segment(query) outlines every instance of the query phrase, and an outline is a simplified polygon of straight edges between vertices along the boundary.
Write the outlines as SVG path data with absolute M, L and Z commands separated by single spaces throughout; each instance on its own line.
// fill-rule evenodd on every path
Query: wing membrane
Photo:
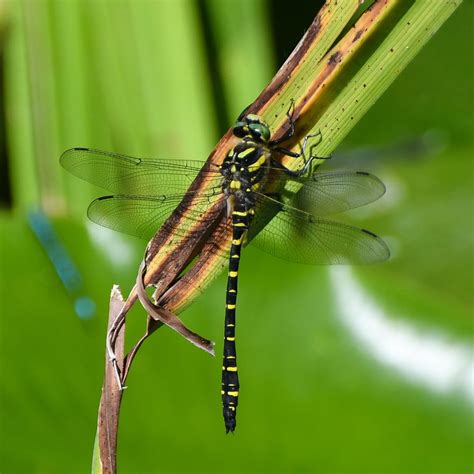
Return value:
M 174 196 L 160 196 L 152 197 L 125 195 L 99 197 L 91 203 L 88 209 L 88 218 L 97 224 L 117 231 L 149 240 L 163 224 L 180 203 L 187 200 L 193 199 L 194 207 L 186 210 L 183 214 L 189 224 L 193 222 L 202 222 L 206 219 L 215 220 L 225 205 L 225 200 L 217 196 L 184 197 L 180 195 Z M 209 214 L 204 213 L 212 207 L 216 209 Z
M 60 159 L 61 165 L 67 170 L 78 177 L 113 193 L 121 194 L 150 196 L 165 194 L 185 193 L 200 171 L 208 175 L 208 178 L 216 182 L 210 184 L 217 186 L 222 179 L 217 166 L 210 163 L 190 160 L 185 161 L 138 158 L 104 151 L 81 148 L 74 148 L 64 152 Z
M 327 173 L 315 173 L 309 177 L 296 178 L 286 177 L 287 183 L 294 183 L 299 190 L 295 194 L 289 193 L 287 203 L 293 207 L 297 208 L 316 216 L 325 216 L 342 212 L 370 203 L 380 198 L 385 192 L 385 185 L 375 176 L 365 172 L 342 171 Z M 281 197 L 285 197 L 284 191 Z M 283 178 L 277 176 L 278 180 Z
M 189 160 L 184 161 L 142 158 L 136 158 L 116 153 L 83 148 L 74 148 L 63 153 L 60 160 L 63 167 L 78 177 L 117 194 L 150 196 L 185 193 L 200 171 L 211 180 L 210 186 L 218 187 L 222 181 L 222 177 L 217 166 L 212 163 Z M 385 187 L 379 179 L 369 173 L 347 171 L 328 173 L 314 173 L 311 177 L 294 178 L 282 169 L 270 167 L 276 183 L 294 182 L 300 189 L 295 196 L 290 195 L 289 204 L 319 217 L 345 211 L 371 202 L 384 195 Z
M 383 261 L 389 258 L 389 249 L 383 240 L 371 232 L 327 219 L 314 216 L 268 198 L 260 197 L 256 209 L 256 213 L 249 232 L 249 239 L 258 248 L 277 257 L 294 262 L 309 264 L 365 264 Z
M 384 194 L 386 188 L 379 179 L 367 173 L 346 171 L 327 173 L 315 173 L 308 177 L 293 177 L 284 170 L 270 167 L 274 184 L 286 187 L 279 195 L 286 203 L 261 194 L 257 197 L 256 213 L 249 232 L 249 238 L 257 247 L 280 258 L 303 263 L 315 264 L 372 263 L 389 258 L 389 251 L 383 240 L 370 232 L 323 218 L 327 215 L 345 211 L 374 201 Z M 93 222 L 111 229 L 147 239 L 151 238 L 180 204 L 184 211 L 182 216 L 190 222 L 216 219 L 226 206 L 225 197 L 221 190 L 222 178 L 218 166 L 208 162 L 149 159 L 135 158 L 124 155 L 91 149 L 75 148 L 64 152 L 60 160 L 63 167 L 78 177 L 118 194 L 97 199 L 89 205 L 88 216 Z M 206 194 L 198 195 L 186 192 L 199 172 L 210 182 Z M 205 213 L 211 208 L 217 211 Z

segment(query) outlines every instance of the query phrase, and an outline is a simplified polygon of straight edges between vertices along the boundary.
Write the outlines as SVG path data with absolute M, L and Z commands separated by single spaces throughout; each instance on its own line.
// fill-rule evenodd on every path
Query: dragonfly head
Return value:
M 267 124 L 257 115 L 253 114 L 245 115 L 241 120 L 237 121 L 233 128 L 233 132 L 236 137 L 243 138 L 248 137 L 260 143 L 265 143 L 269 141 L 271 133 L 269 128 Z

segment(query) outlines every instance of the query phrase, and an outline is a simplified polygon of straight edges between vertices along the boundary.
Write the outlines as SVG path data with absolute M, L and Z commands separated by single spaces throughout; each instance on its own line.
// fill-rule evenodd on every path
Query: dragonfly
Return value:
M 369 264 L 388 260 L 390 253 L 384 241 L 372 232 L 333 220 L 327 217 L 373 202 L 384 194 L 385 187 L 381 180 L 368 172 L 346 171 L 320 172 L 311 165 L 315 156 L 306 157 L 307 135 L 298 154 L 281 146 L 294 135 L 293 117 L 288 113 L 289 128 L 279 140 L 271 140 L 271 129 L 259 115 L 242 114 L 231 130 L 238 141 L 221 163 L 131 157 L 121 154 L 85 148 L 74 148 L 64 152 L 60 160 L 62 166 L 76 176 L 113 193 L 92 201 L 87 212 L 89 219 L 102 226 L 146 239 L 152 238 L 158 232 L 181 233 L 178 238 L 202 232 L 202 223 L 206 222 L 208 230 L 222 221 L 231 235 L 231 244 L 223 246 L 216 235 L 209 232 L 199 236 L 200 247 L 195 250 L 188 261 L 190 267 L 199 251 L 213 252 L 228 260 L 221 392 L 224 422 L 227 433 L 235 430 L 240 386 L 238 374 L 236 344 L 236 311 L 238 288 L 238 275 L 242 248 L 249 243 L 266 252 L 285 260 L 307 264 Z M 304 166 L 296 172 L 284 167 L 277 159 L 282 155 L 303 159 Z M 206 181 L 206 187 L 194 186 L 197 180 Z M 176 226 L 176 220 L 187 222 L 185 226 Z

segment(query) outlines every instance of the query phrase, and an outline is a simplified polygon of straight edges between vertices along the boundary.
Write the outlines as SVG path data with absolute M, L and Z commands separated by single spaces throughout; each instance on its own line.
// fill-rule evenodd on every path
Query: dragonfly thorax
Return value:
M 258 115 L 248 114 L 237 121 L 233 128 L 234 135 L 242 139 L 227 155 L 221 167 L 221 172 L 224 178 L 224 182 L 222 188 L 225 195 L 248 208 L 254 205 L 255 201 L 254 192 L 261 189 L 268 170 L 271 153 L 268 145 L 271 133 L 269 127 Z
M 255 198 L 253 193 L 261 189 L 264 181 L 266 177 L 270 160 L 270 150 L 256 141 L 249 139 L 242 141 L 229 152 L 224 161 L 221 168 L 221 172 L 224 178 L 223 187 L 223 192 L 228 196 L 233 196 L 238 203 L 242 203 L 248 208 L 254 205 Z

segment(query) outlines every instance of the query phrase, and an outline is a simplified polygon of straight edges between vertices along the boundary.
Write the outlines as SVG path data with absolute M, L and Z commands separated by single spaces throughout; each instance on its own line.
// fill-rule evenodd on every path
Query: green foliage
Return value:
M 331 153 L 354 126 L 367 112 L 374 103 L 393 82 L 433 35 L 457 8 L 460 2 L 423 2 L 392 2 L 374 30 L 368 37 L 365 44 L 351 60 L 346 70 L 342 70 L 342 78 L 335 79 L 343 83 L 343 87 L 336 85 L 332 99 L 315 125 L 312 132 L 319 130 L 328 138 L 317 149 L 323 157 Z

